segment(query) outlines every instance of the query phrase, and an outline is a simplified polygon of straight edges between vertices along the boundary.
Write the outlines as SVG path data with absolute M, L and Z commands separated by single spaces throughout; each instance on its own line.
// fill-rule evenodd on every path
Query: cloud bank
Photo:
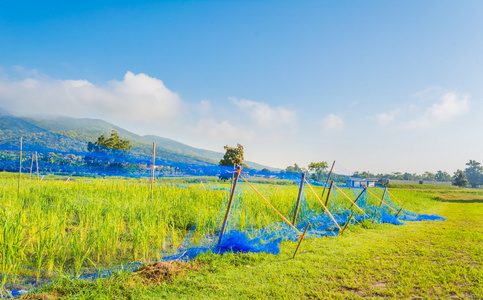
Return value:
M 96 116 L 96 117 L 112 119 L 112 118 L 151 124 L 165 124 L 176 119 L 181 115 L 182 107 L 182 102 L 178 95 L 167 88 L 162 81 L 142 73 L 138 74 L 127 72 L 122 81 L 112 80 L 105 86 L 97 86 L 86 80 L 55 80 L 48 78 L 28 78 L 21 80 L 13 81 L 6 79 L 0 80 L 0 107 L 25 114 L 45 114 L 62 115 L 76 117 Z

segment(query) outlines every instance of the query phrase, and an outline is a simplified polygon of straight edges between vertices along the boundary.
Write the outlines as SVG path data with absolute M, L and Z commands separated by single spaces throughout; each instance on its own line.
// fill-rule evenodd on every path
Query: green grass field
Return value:
M 203 254 L 193 261 L 197 267 L 172 278 L 164 283 L 148 284 L 138 274 L 126 272 L 115 274 L 109 278 L 92 281 L 73 280 L 66 277 L 57 278 L 53 283 L 43 287 L 34 295 L 24 296 L 24 299 L 157 299 L 161 298 L 182 299 L 245 299 L 249 298 L 292 299 L 308 298 L 339 299 L 483 299 L 483 191 L 425 186 L 427 187 L 394 188 L 390 191 L 404 203 L 406 209 L 419 213 L 436 213 L 449 219 L 445 221 L 406 222 L 403 226 L 373 224 L 367 221 L 349 228 L 343 236 L 304 240 L 295 259 L 291 258 L 296 246 L 295 242 L 283 242 L 280 255 L 260 254 Z M 285 193 L 293 195 L 295 187 Z M 267 191 L 273 191 L 273 187 L 266 186 Z

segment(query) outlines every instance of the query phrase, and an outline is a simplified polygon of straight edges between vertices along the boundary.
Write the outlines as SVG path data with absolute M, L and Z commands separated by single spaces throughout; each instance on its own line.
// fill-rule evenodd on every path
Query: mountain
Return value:
M 174 140 L 154 135 L 149 135 L 141 136 L 115 125 L 99 119 L 60 117 L 21 117 L 22 120 L 46 130 L 85 142 L 95 142 L 99 136 L 104 135 L 108 137 L 112 130 L 116 130 L 122 139 L 130 141 L 132 146 L 131 152 L 150 156 L 152 152 L 152 143 L 156 142 L 156 157 L 167 158 L 174 160 L 186 161 L 186 156 L 194 159 L 217 164 L 223 156 L 223 153 L 192 147 Z M 20 123 L 12 117 L 0 116 L 4 128 L 8 128 L 10 123 L 13 128 Z M 259 164 L 254 162 L 244 161 L 249 168 L 260 169 L 266 168 L 270 170 L 277 170 L 277 169 Z

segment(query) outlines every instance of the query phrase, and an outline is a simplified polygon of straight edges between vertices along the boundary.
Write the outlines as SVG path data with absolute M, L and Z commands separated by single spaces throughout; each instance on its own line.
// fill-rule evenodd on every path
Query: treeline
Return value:
M 368 178 L 387 179 L 398 180 L 419 181 L 423 180 L 424 181 L 435 181 L 448 182 L 452 181 L 452 177 L 449 173 L 440 170 L 435 173 L 429 172 L 424 172 L 423 174 L 409 173 L 394 172 L 390 174 L 385 173 L 385 174 L 380 173 L 376 174 L 371 173 L 366 171 L 360 172 L 354 172 L 354 174 L 363 178 Z
M 463 187 L 470 186 L 473 188 L 477 188 L 483 185 L 483 168 L 480 163 L 474 160 L 470 160 L 466 165 L 467 167 L 463 170 L 458 169 L 453 175 L 440 170 L 435 173 L 429 172 L 424 172 L 423 174 L 394 172 L 390 174 L 374 174 L 366 171 L 360 172 L 354 172 L 354 174 L 363 178 L 391 179 L 394 180 L 423 181 L 432 181 L 451 182 L 455 185 Z

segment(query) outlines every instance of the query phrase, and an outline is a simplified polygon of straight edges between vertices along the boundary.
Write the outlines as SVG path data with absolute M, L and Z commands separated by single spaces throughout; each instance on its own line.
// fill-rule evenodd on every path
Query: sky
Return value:
M 1 0 L 0 5 L 0 107 L 18 116 L 40 114 L 102 119 L 139 134 L 152 134 L 173 139 L 195 147 L 222 152 L 225 145 L 243 144 L 245 151 L 245 159 L 274 167 L 284 168 L 295 163 L 305 167 L 311 162 L 337 160 L 336 166 L 348 172 L 367 171 L 374 173 L 444 171 L 451 173 L 464 168 L 469 159 L 483 162 L 483 1 L 141 1 L 19 1 Z

